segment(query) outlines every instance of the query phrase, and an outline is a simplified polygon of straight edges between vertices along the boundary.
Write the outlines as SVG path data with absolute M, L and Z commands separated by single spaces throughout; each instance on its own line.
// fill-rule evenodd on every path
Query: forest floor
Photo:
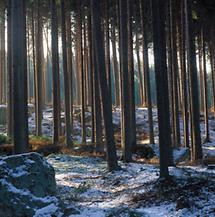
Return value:
M 155 165 L 150 165 L 138 163 L 128 163 L 126 164 L 120 163 L 122 170 L 111 173 L 107 172 L 106 162 L 100 158 L 94 157 L 89 157 L 65 155 L 49 155 L 46 160 L 54 166 L 56 173 L 56 178 L 58 186 L 60 198 L 67 204 L 67 209 L 71 207 L 72 213 L 68 216 L 81 217 L 115 217 L 137 217 L 144 216 L 149 217 L 192 216 L 215 216 L 215 170 L 202 166 L 184 166 L 170 167 L 170 174 L 172 177 L 168 182 L 158 181 L 159 175 L 159 167 Z
M 120 162 L 122 170 L 112 173 L 108 173 L 106 163 L 103 159 L 96 157 L 61 155 L 51 155 L 47 157 L 48 161 L 53 165 L 56 171 L 56 178 L 59 190 L 59 196 L 67 205 L 72 211 L 77 210 L 70 216 L 88 217 L 115 217 L 138 217 L 143 216 L 147 217 L 172 216 L 196 216 L 215 216 L 215 172 L 214 167 L 205 166 L 200 163 L 196 165 L 189 165 L 189 162 L 181 162 L 187 158 L 187 149 L 183 147 L 175 148 L 173 153 L 175 162 L 180 162 L 177 167 L 170 167 L 170 174 L 172 178 L 166 183 L 159 180 L 159 166 L 155 164 L 144 164 L 144 159 L 137 158 L 137 162 L 125 164 Z M 147 144 L 148 128 L 147 109 L 139 107 L 136 111 L 136 118 L 138 143 Z M 211 142 L 203 144 L 203 151 L 204 157 L 210 158 L 215 156 L 215 118 L 211 114 L 209 122 Z M 76 109 L 74 125 L 76 134 L 74 138 L 80 142 L 81 129 L 79 112 Z M 120 131 L 120 109 L 115 108 L 113 112 L 113 120 L 115 132 Z M 153 114 L 155 137 L 156 144 L 158 140 L 157 112 L 154 108 Z M 154 149 L 155 156 L 159 157 L 159 150 L 157 144 L 150 146 Z M 86 112 L 88 130 L 90 131 L 90 112 Z M 201 120 L 201 130 L 204 141 L 204 120 L 202 115 Z M 87 140 L 90 141 L 90 133 Z M 183 130 L 181 122 L 181 132 Z M 116 137 L 118 141 L 121 139 Z
M 167 182 L 159 180 L 159 167 L 157 163 L 159 157 L 158 140 L 157 111 L 153 108 L 153 114 L 155 137 L 155 144 L 149 146 L 154 150 L 154 156 L 151 161 L 134 156 L 134 163 L 126 163 L 119 162 L 122 169 L 113 173 L 108 172 L 106 163 L 104 158 L 89 156 L 76 156 L 69 154 L 52 154 L 46 157 L 49 163 L 54 166 L 56 173 L 56 179 L 58 187 L 59 197 L 66 205 L 64 216 L 85 217 L 138 217 L 181 216 L 190 217 L 215 216 L 215 172 L 214 165 L 206 165 L 201 162 L 195 165 L 191 165 L 187 159 L 188 148 L 183 147 L 175 148 L 173 153 L 176 166 L 169 168 L 171 177 Z M 139 144 L 148 144 L 148 130 L 147 109 L 139 107 L 136 111 L 137 139 Z M 210 132 L 210 142 L 203 144 L 203 153 L 205 159 L 215 158 L 215 118 L 211 114 L 209 118 Z M 74 139 L 76 144 L 81 142 L 81 124 L 80 109 L 75 107 L 74 114 Z M 52 109 L 50 108 L 44 112 L 43 121 L 43 134 L 49 138 L 52 133 Z M 116 134 L 116 141 L 120 141 L 119 133 L 120 131 L 120 109 L 116 108 L 113 111 L 113 121 Z M 90 145 L 90 137 L 91 133 L 90 122 L 91 116 L 89 111 L 86 112 L 87 140 Z M 33 112 L 29 118 L 29 129 L 32 135 L 35 131 L 35 116 Z M 52 216 L 54 208 L 41 210 L 39 217 L 45 217 Z M 204 120 L 201 115 L 201 129 L 202 137 L 204 137 Z M 182 133 L 183 127 L 182 122 L 180 122 Z M 150 161 L 150 165 L 145 163 Z M 64 116 L 62 112 L 62 121 Z M 62 123 L 63 128 L 65 123 Z

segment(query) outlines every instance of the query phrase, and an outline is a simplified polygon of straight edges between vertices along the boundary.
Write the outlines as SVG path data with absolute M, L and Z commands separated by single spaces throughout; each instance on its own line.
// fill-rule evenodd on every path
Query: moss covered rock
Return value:
M 0 215 L 5 217 L 10 216 L 33 216 L 38 210 L 46 207 L 51 205 L 56 207 L 56 211 L 58 206 L 59 200 L 55 197 L 56 191 L 55 171 L 52 166 L 40 155 L 36 153 L 29 153 L 27 154 L 23 154 L 2 158 L 0 161 Z

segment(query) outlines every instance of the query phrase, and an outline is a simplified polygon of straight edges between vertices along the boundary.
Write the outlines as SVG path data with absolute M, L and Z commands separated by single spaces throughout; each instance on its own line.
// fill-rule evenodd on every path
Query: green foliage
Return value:
M 0 144 L 10 144 L 11 142 L 11 138 L 3 134 L 0 134 Z

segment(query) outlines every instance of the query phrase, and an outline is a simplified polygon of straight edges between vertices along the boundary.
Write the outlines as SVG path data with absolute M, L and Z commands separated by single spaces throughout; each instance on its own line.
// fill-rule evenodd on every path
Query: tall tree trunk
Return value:
M 187 51 L 187 55 L 188 61 L 187 59 L 189 70 L 190 94 L 191 112 L 191 130 L 192 128 L 191 134 L 192 138 L 191 153 L 191 160 L 194 161 L 202 158 L 202 148 L 201 144 L 200 125 L 200 117 L 199 107 L 198 90 L 197 72 L 196 61 L 195 39 L 193 28 L 192 11 L 192 6 L 191 8 L 192 1 L 188 0 L 185 0 L 185 7 L 186 27 L 186 31 Z
M 110 91 L 108 91 L 108 87 L 106 75 L 105 62 L 105 57 L 104 44 L 102 32 L 100 24 L 101 22 L 100 6 L 100 2 L 96 0 L 91 0 L 92 25 L 93 33 L 94 50 L 96 58 L 97 63 L 97 70 L 99 74 L 99 81 L 101 92 L 102 104 L 104 121 L 105 131 L 107 146 L 107 156 L 108 168 L 110 171 L 119 169 L 118 168 L 116 150 L 114 137 L 114 133 L 112 119 L 112 111 Z
M 212 81 L 212 88 L 213 104 L 213 112 L 215 115 L 215 41 L 213 35 L 214 37 L 214 28 L 215 27 L 211 26 L 210 35 L 210 46 L 209 44 L 210 58 L 211 71 Z
M 59 140 L 59 134 L 60 134 L 59 130 L 60 120 L 59 111 L 60 107 L 59 102 L 60 104 L 59 87 L 59 65 L 58 46 L 58 34 L 57 15 L 56 4 L 56 0 L 51 0 L 51 33 L 52 57 L 52 65 L 53 85 L 53 127 L 54 131 L 53 138 L 53 142 L 56 146 L 58 144 Z
M 170 0 L 170 24 L 171 52 L 171 66 L 172 76 L 173 96 L 173 106 L 174 120 L 173 119 L 174 126 L 173 131 L 174 129 L 175 140 L 173 144 L 173 146 L 177 147 L 179 146 L 181 142 L 180 137 L 180 132 L 179 113 L 179 109 L 178 92 L 178 88 L 179 84 L 178 79 L 178 66 L 177 47 L 177 42 L 176 37 L 177 33 L 176 28 L 177 24 L 176 20 L 177 10 L 176 11 L 177 3 L 172 0 Z
M 81 5 L 82 1 L 78 0 L 77 1 L 77 19 L 76 34 L 77 52 L 77 72 L 80 77 L 81 85 L 80 89 L 81 105 L 81 116 L 82 134 L 82 143 L 85 144 L 86 142 L 86 132 L 85 113 L 85 83 L 84 78 L 85 80 L 85 75 L 83 67 L 83 57 L 82 38 L 82 20 Z
M 8 77 L 7 82 L 8 80 L 7 93 L 7 134 L 9 137 L 13 137 L 13 85 L 12 66 L 12 48 L 11 44 L 12 36 L 11 27 L 12 29 L 11 16 L 11 0 L 8 1 L 7 22 L 7 71 Z
M 95 48 L 94 46 L 93 53 L 93 66 L 94 64 L 93 71 L 93 76 L 94 82 L 93 80 L 94 86 L 94 92 L 93 90 L 94 96 L 94 119 L 95 117 L 94 122 L 95 125 L 94 130 L 95 140 L 96 152 L 103 152 L 104 150 L 104 148 L 102 144 L 102 119 L 101 100 L 101 90 L 99 87 L 99 75 L 98 68 L 96 67 L 98 63 L 97 60 L 96 55 Z M 92 45 L 95 46 L 95 44 Z
M 32 38 L 32 51 L 33 67 L 33 74 L 34 82 L 33 80 L 34 88 L 34 94 L 35 110 L 35 114 L 37 114 L 37 108 L 36 103 L 37 99 L 36 88 L 37 90 L 36 83 L 36 63 L 35 46 L 35 21 L 34 23 L 35 15 L 35 11 L 34 2 L 32 2 L 31 20 L 31 28 L 32 32 L 31 30 Z M 37 115 L 35 115 L 35 120 L 37 124 Z
M 188 103 L 188 99 L 187 80 L 187 76 L 186 57 L 185 36 L 185 16 L 184 5 L 184 1 L 181 1 L 181 29 L 180 48 L 180 54 L 181 70 L 182 88 L 182 109 L 183 123 L 184 141 L 184 145 L 185 147 L 189 147 L 189 120 Z
M 152 7 L 153 23 L 153 34 L 154 52 L 155 70 L 156 78 L 157 96 L 158 118 L 159 137 L 160 155 L 160 176 L 165 178 L 169 176 L 168 167 L 172 162 L 171 141 L 170 119 L 169 118 L 169 106 L 168 89 L 167 72 L 166 53 L 166 49 L 165 26 L 165 8 L 166 2 L 163 0 L 151 0 Z
M 26 28 L 25 24 L 26 20 L 25 9 L 25 1 L 23 0 L 18 1 L 12 0 L 11 3 L 11 13 L 12 29 L 11 27 L 12 35 L 11 41 L 12 43 L 12 61 L 13 85 L 13 115 L 14 145 L 14 151 L 16 154 L 26 152 L 28 149 L 28 124 L 27 105 L 26 80 L 27 82 L 25 73 L 27 73 L 26 68 L 26 37 L 25 32 L 26 34 Z
M 92 35 L 91 26 L 91 17 L 92 16 L 88 15 L 88 39 L 89 59 L 88 63 L 89 62 L 90 79 L 90 83 L 91 89 L 90 88 L 91 94 L 91 133 L 91 141 L 93 145 L 95 142 L 95 114 L 94 91 L 94 70 L 95 64 L 93 68 L 93 54 L 94 56 L 93 49 Z
M 44 61 L 43 52 L 43 25 L 41 11 L 41 2 L 42 1 L 38 0 L 36 2 L 36 75 L 35 79 L 36 87 L 35 91 L 36 95 L 36 103 L 35 101 L 36 107 L 36 135 L 38 136 L 42 136 L 42 106 L 43 98 L 42 100 L 43 94 L 42 87 L 43 67 L 43 59 Z
M 131 137 L 131 117 L 130 108 L 131 110 L 130 91 L 128 85 L 129 85 L 129 81 L 128 62 L 128 31 L 129 30 L 124 27 L 128 25 L 127 2 L 127 0 L 119 0 L 120 20 L 120 48 L 121 64 L 120 71 L 121 69 L 122 83 L 122 96 L 121 105 L 122 119 L 121 123 L 122 127 L 122 133 L 121 138 L 123 155 L 123 159 L 126 163 L 132 160 L 132 155 L 131 148 L 132 150 Z
M 66 32 L 67 52 L 67 61 L 68 75 L 68 79 L 69 85 L 68 83 L 70 90 L 70 115 L 71 135 L 73 134 L 73 97 L 73 87 L 74 89 L 73 82 L 73 69 L 72 52 L 72 46 L 71 29 L 71 16 L 70 11 L 69 9 L 66 13 Z M 71 148 L 73 145 L 73 140 L 72 135 L 71 138 Z M 69 1 L 67 7 L 70 8 L 70 3 Z
M 139 90 L 140 100 L 140 104 L 141 106 L 145 106 L 144 99 L 145 101 L 144 97 L 145 93 L 144 95 L 143 80 L 143 78 L 141 69 L 140 56 L 140 46 L 138 34 L 138 32 L 136 29 L 136 50 L 135 48 L 136 52 L 137 64 L 139 79 Z
M 150 144 L 154 144 L 155 143 L 154 138 L 153 116 L 152 110 L 151 93 L 150 77 L 149 68 L 148 46 L 147 32 L 146 25 L 146 21 L 147 19 L 145 13 L 146 15 L 146 1 L 142 1 L 140 0 L 141 14 L 141 20 L 143 40 L 142 42 L 143 46 L 143 68 L 145 76 L 146 84 L 146 94 L 148 111 L 148 115 L 149 131 L 149 139 Z
M 115 19 L 112 20 L 111 37 L 112 43 L 112 47 L 113 57 L 112 55 L 113 61 L 114 76 L 115 94 L 115 105 L 118 106 L 120 105 L 120 90 L 119 85 L 120 81 L 119 74 L 119 70 L 117 58 L 117 54 L 116 41 L 116 23 Z
M 71 147 L 72 143 L 71 136 L 71 130 L 70 107 L 70 86 L 69 73 L 67 67 L 67 51 L 66 30 L 66 26 L 65 9 L 65 5 L 64 0 L 61 0 L 61 31 L 62 45 L 63 61 L 63 65 L 64 83 L 64 97 L 65 115 L 65 127 L 66 139 L 66 143 L 67 147 Z
M 210 140 L 209 128 L 208 113 L 208 93 L 207 88 L 208 90 L 207 78 L 207 74 L 206 57 L 206 47 L 205 34 L 205 29 L 204 26 L 201 32 L 202 49 L 203 59 L 203 87 L 204 93 L 203 91 L 204 99 L 204 110 L 205 128 L 205 141 L 203 142 L 209 142 Z
M 203 79 L 204 81 L 203 76 L 203 54 L 202 43 L 201 32 L 199 32 L 198 37 L 198 62 L 199 72 L 200 94 L 200 112 L 204 111 L 204 84 Z
M 109 0 L 105 0 L 104 3 L 105 4 L 104 9 L 104 14 L 105 18 L 103 19 L 105 19 L 104 23 L 105 23 L 104 27 L 105 37 L 105 60 L 106 70 L 107 76 L 108 86 L 111 96 L 111 101 L 112 99 L 112 94 L 111 83 L 111 79 L 110 62 L 110 42 L 109 25 Z
M 6 102 L 6 68 L 6 59 L 5 44 L 6 46 L 5 39 L 5 5 L 3 5 L 1 9 L 2 16 L 0 20 L 0 39 L 1 37 L 0 44 L 0 80 L 1 84 L 0 89 L 0 103 L 1 103 L 5 104 Z
M 128 22 L 128 65 L 129 87 L 129 91 L 130 109 L 130 127 L 131 133 L 130 131 L 131 139 L 131 146 L 133 150 L 136 150 L 136 118 L 135 101 L 135 97 L 134 74 L 134 66 L 133 47 L 133 42 L 132 25 L 133 21 L 132 19 L 133 11 L 132 2 L 131 0 L 127 0 L 127 4 Z

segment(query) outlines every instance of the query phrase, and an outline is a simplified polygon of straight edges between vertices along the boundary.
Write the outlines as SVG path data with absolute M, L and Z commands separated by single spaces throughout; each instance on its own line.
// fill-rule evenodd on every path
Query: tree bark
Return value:
M 172 164 L 171 139 L 170 121 L 169 114 L 169 106 L 168 89 L 167 72 L 166 53 L 166 49 L 165 26 L 165 5 L 166 5 L 164 0 L 152 0 L 151 2 L 152 6 L 153 28 L 154 57 L 155 65 L 155 69 L 157 93 L 158 122 L 159 135 L 160 159 L 160 177 L 165 178 L 169 177 L 168 166 Z
M 193 30 L 192 9 L 191 4 L 193 3 L 189 0 L 185 0 L 185 7 L 186 27 L 186 31 L 187 53 L 187 59 L 189 70 L 190 93 L 191 113 L 191 130 L 192 128 L 191 135 L 192 139 L 191 148 L 191 160 L 193 161 L 201 159 L 202 157 L 201 135 L 200 134 L 200 115 L 199 108 L 198 89 L 197 73 L 196 60 L 195 39 L 194 31 Z
M 112 108 L 111 104 L 110 93 L 108 90 L 107 77 L 106 79 L 105 57 L 104 44 L 102 32 L 100 24 L 101 22 L 100 6 L 100 2 L 96 0 L 91 0 L 92 25 L 93 33 L 94 50 L 96 58 L 97 63 L 97 68 L 99 75 L 99 81 L 101 93 L 102 103 L 104 122 L 106 139 L 107 147 L 107 155 L 108 169 L 111 171 L 116 170 L 120 167 L 118 167 L 116 151 L 114 136 L 114 133 L 112 119 Z
M 120 50 L 121 62 L 120 67 L 122 82 L 122 95 L 121 106 L 122 118 L 121 125 L 122 131 L 121 140 L 122 144 L 123 160 L 124 162 L 128 162 L 132 160 L 132 155 L 131 148 L 132 150 L 131 137 L 131 117 L 130 108 L 131 110 L 130 91 L 128 85 L 129 85 L 129 81 L 128 60 L 128 29 L 124 27 L 128 25 L 127 0 L 119 0 L 120 20 Z
M 143 15 L 146 14 L 146 1 L 142 1 L 140 0 L 141 12 L 141 20 L 143 40 L 142 42 L 143 46 L 143 68 L 145 76 L 146 84 L 146 95 L 148 111 L 149 132 L 149 139 L 150 144 L 154 144 L 155 143 L 154 138 L 154 134 L 153 117 L 152 109 L 151 94 L 150 75 L 149 70 L 149 66 L 148 47 L 148 42 L 146 30 L 146 20 L 147 20 L 146 16 Z M 145 4 L 145 5 L 143 4 L 144 2 Z
M 69 82 L 70 82 L 69 78 L 69 74 L 67 66 L 67 48 L 66 43 L 67 45 L 66 36 L 66 26 L 65 9 L 65 5 L 64 0 L 61 0 L 61 31 L 62 45 L 63 61 L 63 65 L 64 83 L 64 98 L 65 116 L 65 127 L 66 139 L 66 143 L 67 147 L 71 147 L 72 145 L 71 133 L 71 129 L 70 108 L 70 86 Z
M 9 137 L 13 137 L 13 84 L 12 65 L 12 48 L 11 44 L 12 40 L 12 33 L 11 10 L 11 0 L 8 1 L 7 22 L 7 69 L 8 77 L 7 82 L 8 80 L 7 93 L 7 134 Z
M 26 77 L 25 73 L 27 73 L 26 62 L 26 28 L 25 23 L 26 19 L 25 10 L 25 1 L 23 0 L 18 1 L 12 0 L 11 3 L 12 32 L 12 36 L 11 40 L 12 44 L 12 61 L 13 85 L 13 113 L 14 149 L 15 154 L 22 153 L 28 151 L 28 130 L 27 101 L 26 84 Z
M 43 52 L 43 25 L 41 11 L 41 2 L 42 1 L 38 0 L 36 2 L 36 74 L 35 81 L 36 87 L 35 91 L 36 99 L 35 103 L 36 109 L 36 135 L 38 136 L 42 136 L 42 114 L 43 90 L 42 86 L 43 70 L 43 59 L 44 61 Z
M 56 146 L 57 145 L 59 141 L 60 129 L 59 131 L 60 119 L 60 111 L 59 113 L 60 108 L 60 104 L 59 87 L 59 65 L 58 46 L 58 32 L 57 17 L 56 0 L 51 0 L 51 32 L 52 58 L 52 65 L 53 85 L 53 127 L 54 131 L 53 138 L 53 142 Z

